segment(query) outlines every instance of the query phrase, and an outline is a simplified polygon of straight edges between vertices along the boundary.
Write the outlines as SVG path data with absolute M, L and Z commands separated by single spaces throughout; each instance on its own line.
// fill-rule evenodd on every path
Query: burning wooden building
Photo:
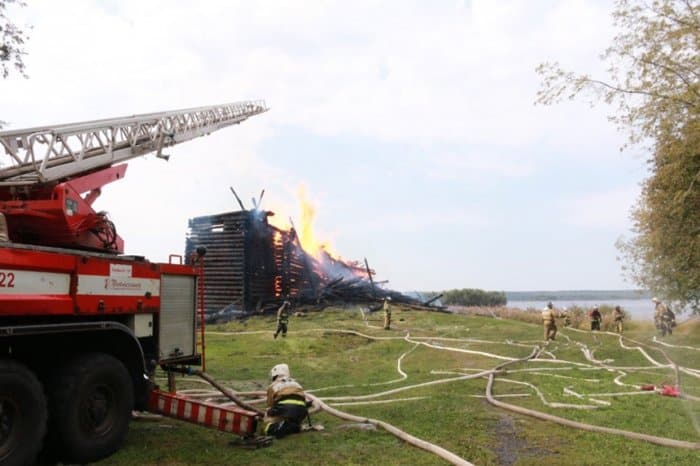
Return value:
M 205 247 L 207 251 L 204 260 L 204 288 L 206 313 L 211 316 L 224 310 L 246 313 L 276 306 L 283 300 L 288 298 L 299 304 L 320 304 L 334 302 L 376 302 L 389 295 L 399 303 L 420 304 L 416 299 L 383 288 L 373 280 L 373 273 L 365 259 L 364 266 L 356 262 L 349 262 L 337 259 L 321 249 L 314 257 L 305 251 L 301 245 L 295 229 L 283 230 L 268 223 L 268 217 L 275 214 L 268 211 L 256 209 L 231 212 L 193 218 L 189 220 L 189 231 L 186 241 L 186 257 L 191 257 L 198 247 Z
M 189 220 L 189 232 L 186 242 L 186 257 L 190 257 L 197 247 L 204 246 L 207 250 L 204 262 L 204 284 L 206 313 L 217 312 L 228 306 L 241 311 L 260 310 L 265 306 L 276 303 L 287 297 L 310 299 L 316 294 L 315 288 L 318 284 L 318 278 L 308 264 L 306 255 L 300 247 L 294 230 L 285 231 L 268 224 L 267 218 L 270 213 L 262 210 L 244 210 L 194 218 Z

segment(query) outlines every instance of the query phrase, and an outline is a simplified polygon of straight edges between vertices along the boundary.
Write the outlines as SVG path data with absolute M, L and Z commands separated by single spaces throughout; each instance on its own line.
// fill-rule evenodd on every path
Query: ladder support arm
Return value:
M 160 154 L 163 148 L 178 144 L 234 124 L 238 124 L 250 117 L 269 110 L 263 101 L 244 101 L 234 103 L 109 119 L 0 132 L 0 142 L 7 156 L 0 167 L 0 186 L 27 185 L 62 180 L 99 168 L 108 166 L 153 152 Z

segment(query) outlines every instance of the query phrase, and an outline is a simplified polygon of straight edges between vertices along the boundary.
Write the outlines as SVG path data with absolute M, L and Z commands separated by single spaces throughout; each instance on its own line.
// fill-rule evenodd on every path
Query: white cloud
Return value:
M 560 128 L 575 119 L 580 126 L 607 128 L 607 123 L 598 112 L 582 111 L 583 105 L 570 105 L 539 113 L 532 104 L 539 79 L 533 69 L 542 60 L 564 56 L 588 69 L 605 45 L 609 11 L 600 4 L 581 1 L 563 2 L 550 11 L 532 2 L 475 0 L 467 4 L 407 2 L 266 2 L 254 5 L 243 1 L 174 2 L 164 0 L 130 1 L 101 5 L 95 2 L 33 2 L 28 9 L 35 25 L 28 58 L 31 81 L 10 83 L 17 91 L 2 106 L 13 123 L 35 123 L 75 116 L 84 119 L 251 97 L 267 98 L 274 110 L 268 119 L 270 124 L 296 125 L 324 135 L 355 134 L 400 142 L 450 141 L 473 144 L 498 142 L 515 147 L 542 139 L 563 140 Z
M 606 228 L 620 230 L 627 230 L 632 226 L 629 217 L 631 209 L 640 194 L 640 186 L 625 186 L 610 191 L 588 194 L 575 198 L 561 200 L 560 205 L 562 218 L 567 223 L 577 226 L 595 228 Z
M 503 153 L 490 153 L 481 150 L 457 154 L 453 152 L 438 155 L 433 157 L 428 161 L 427 173 L 434 178 L 447 180 L 464 179 L 488 181 L 492 179 L 505 178 L 515 178 L 526 177 L 535 172 L 535 163 L 522 155 L 511 155 Z
M 483 228 L 492 224 L 492 220 L 488 214 L 475 207 L 467 207 L 457 212 L 453 210 L 444 210 L 436 209 L 432 211 L 418 213 L 414 212 L 389 212 L 383 215 L 380 222 L 357 226 L 363 231 L 385 231 L 390 233 L 423 231 L 430 232 L 438 230 L 442 231 L 446 229 L 459 229 L 464 227 Z
M 282 128 L 334 138 L 390 141 L 413 148 L 438 147 L 425 161 L 404 157 L 395 164 L 401 176 L 418 178 L 416 189 L 435 190 L 435 185 L 420 186 L 424 177 L 452 180 L 470 173 L 486 184 L 491 178 L 521 178 L 538 174 L 541 165 L 551 161 L 554 150 L 559 158 L 604 158 L 615 152 L 621 140 L 604 118 L 604 108 L 591 111 L 586 104 L 572 103 L 544 108 L 532 106 L 539 81 L 533 70 L 540 61 L 557 59 L 577 71 L 600 70 L 596 57 L 610 40 L 610 2 L 575 0 L 552 2 L 474 0 L 469 2 L 367 1 L 272 1 L 214 0 L 195 2 L 124 0 L 35 0 L 19 11 L 34 27 L 27 48 L 28 80 L 15 77 L 2 82 L 0 117 L 15 128 L 174 109 L 252 98 L 265 98 L 272 110 L 234 127 L 171 149 L 172 158 L 168 165 L 152 157 L 132 162 L 127 178 L 106 188 L 96 207 L 110 211 L 131 253 L 147 253 L 151 259 L 166 259 L 168 253 L 182 251 L 187 218 L 239 208 L 227 188 L 233 185 L 247 204 L 265 187 L 265 205 L 283 215 L 296 214 L 294 195 L 298 181 L 273 161 L 302 156 L 290 146 L 265 159 L 261 155 Z M 570 221 L 593 226 L 610 225 L 628 216 L 624 192 L 571 199 L 564 207 Z M 341 179 L 372 178 L 365 186 L 389 185 L 394 179 L 385 174 L 373 176 L 371 167 L 345 174 L 339 161 L 337 190 L 327 193 L 328 204 L 345 206 L 332 229 L 352 235 L 354 218 L 375 215 L 365 200 L 337 202 L 349 198 Z M 420 223 L 441 230 L 464 226 L 487 228 L 494 222 L 477 206 L 459 204 L 454 212 L 421 214 Z M 396 201 L 390 223 L 400 231 L 417 230 L 413 208 Z

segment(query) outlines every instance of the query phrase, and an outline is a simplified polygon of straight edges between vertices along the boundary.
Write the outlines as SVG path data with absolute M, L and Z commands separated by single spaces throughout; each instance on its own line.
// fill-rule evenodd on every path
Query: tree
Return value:
M 7 15 L 7 5 L 16 4 L 20 6 L 25 6 L 24 2 L 16 0 L 0 0 L 0 74 L 3 79 L 8 77 L 13 69 L 21 75 L 27 78 L 26 69 L 23 58 L 26 53 L 24 50 L 24 45 L 28 38 L 28 32 L 11 22 Z M 0 128 L 2 128 L 4 122 L 0 121 Z
M 657 142 L 653 158 L 650 162 L 654 174 L 643 183 L 642 196 L 632 214 L 636 236 L 628 241 L 618 240 L 618 247 L 627 259 L 629 275 L 637 282 L 653 290 L 661 290 L 666 298 L 688 306 L 696 313 L 700 313 L 700 187 L 700 121 L 696 120 L 687 122 L 676 137 L 669 136 Z
M 479 289 L 454 289 L 441 292 L 443 293 L 442 303 L 449 305 L 474 306 L 504 306 L 507 302 L 505 292 L 491 291 L 487 291 Z
M 617 242 L 627 265 L 623 268 L 636 283 L 684 306 L 689 305 L 695 313 L 700 311 L 700 164 L 700 4 L 697 0 L 616 0 L 612 18 L 618 32 L 601 57 L 608 66 L 608 79 L 600 79 L 563 70 L 558 63 L 543 62 L 536 70 L 543 78 L 536 102 L 548 105 L 566 98 L 572 99 L 589 91 L 595 100 L 602 100 L 616 109 L 609 119 L 628 131 L 630 144 L 642 143 L 649 148 L 651 156 L 648 162 L 651 176 L 643 183 L 642 195 L 632 212 L 634 224 L 634 238 Z

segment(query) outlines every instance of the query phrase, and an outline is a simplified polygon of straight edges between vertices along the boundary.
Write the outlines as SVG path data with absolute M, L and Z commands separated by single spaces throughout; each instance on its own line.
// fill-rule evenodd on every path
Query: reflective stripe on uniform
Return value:
M 277 404 L 293 405 L 306 406 L 306 405 L 305 401 L 300 400 L 296 399 L 286 399 L 284 400 L 278 401 Z

